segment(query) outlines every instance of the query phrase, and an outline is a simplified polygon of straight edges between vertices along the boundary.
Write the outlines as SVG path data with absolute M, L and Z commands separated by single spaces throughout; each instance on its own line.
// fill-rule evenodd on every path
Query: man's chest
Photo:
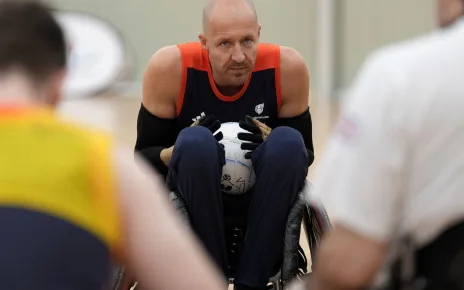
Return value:
M 277 109 L 273 103 L 262 100 L 256 100 L 256 102 L 225 102 L 221 104 L 202 103 L 198 103 L 187 110 L 184 110 L 182 116 L 179 116 L 180 126 L 185 127 L 190 126 L 193 122 L 204 116 L 213 115 L 222 123 L 229 122 L 238 122 L 244 119 L 246 115 L 248 115 L 261 121 L 269 126 L 273 126 L 277 117 Z
M 238 122 L 244 119 L 246 115 L 253 117 L 270 126 L 274 125 L 277 118 L 278 110 L 277 97 L 275 85 L 265 79 L 261 79 L 254 77 L 244 91 L 232 97 L 226 97 L 215 92 L 210 85 L 201 85 L 201 82 L 189 82 L 196 85 L 191 85 L 186 89 L 183 100 L 183 106 L 179 116 L 179 120 L 183 126 L 189 126 L 191 123 L 205 115 L 214 115 L 221 123 L 228 122 Z

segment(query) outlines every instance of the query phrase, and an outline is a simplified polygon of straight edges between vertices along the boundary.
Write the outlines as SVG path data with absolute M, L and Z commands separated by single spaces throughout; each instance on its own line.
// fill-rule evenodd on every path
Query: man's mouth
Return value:
M 231 70 L 244 70 L 248 68 L 246 67 L 235 67 L 231 68 Z

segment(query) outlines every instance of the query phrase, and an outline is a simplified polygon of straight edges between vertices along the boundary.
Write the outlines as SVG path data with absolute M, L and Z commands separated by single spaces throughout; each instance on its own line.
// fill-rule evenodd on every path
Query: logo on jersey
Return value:
M 259 104 L 255 106 L 255 111 L 258 115 L 262 114 L 262 113 L 264 109 L 264 103 L 260 103 L 262 104 Z
M 264 105 L 266 104 L 262 103 L 257 105 L 256 104 L 254 111 L 255 109 L 255 112 L 259 115 L 261 115 L 262 114 L 264 110 Z M 258 119 L 256 120 L 263 119 L 267 119 L 270 117 L 268 116 L 254 116 L 254 119 Z
M 205 116 L 205 113 L 203 112 L 198 116 L 197 116 L 194 118 L 192 118 L 192 122 L 193 120 L 194 122 L 200 119 Z
M 354 138 L 358 133 L 359 131 L 359 127 L 357 123 L 354 119 L 347 116 L 342 116 L 339 123 L 337 124 L 336 128 L 336 132 L 342 136 L 345 140 L 349 140 Z

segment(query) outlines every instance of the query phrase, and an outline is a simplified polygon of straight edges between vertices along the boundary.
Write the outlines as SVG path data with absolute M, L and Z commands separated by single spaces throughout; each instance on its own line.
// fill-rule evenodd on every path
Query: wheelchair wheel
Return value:
M 121 267 L 119 270 L 114 283 L 112 290 L 137 290 L 138 288 L 138 283 L 129 275 L 124 267 Z
M 294 205 L 293 209 L 294 213 L 293 218 L 298 222 L 298 226 L 292 226 L 291 235 L 295 235 L 300 236 L 301 222 L 303 222 L 303 228 L 305 232 L 309 247 L 312 265 L 313 264 L 323 236 L 326 232 L 331 230 L 331 225 L 327 213 L 324 208 L 310 203 L 306 200 L 307 193 L 306 191 L 311 189 L 311 184 L 308 182 L 304 189 L 300 194 L 300 201 Z M 285 289 L 294 278 L 298 279 L 312 271 L 308 269 L 308 260 L 303 249 L 299 244 L 299 237 L 297 242 L 293 243 L 291 238 L 287 245 L 293 248 L 292 253 L 296 253 L 289 258 L 287 266 L 280 269 L 278 273 L 269 281 L 268 289 L 281 290 Z M 133 277 L 128 274 L 124 268 L 120 268 L 116 281 L 112 290 L 139 290 L 139 287 Z M 170 192 L 169 197 L 175 208 L 187 226 L 190 226 L 188 212 L 185 204 L 176 192 Z M 232 235 L 243 237 L 232 230 Z M 233 278 L 229 278 L 229 283 L 233 284 Z M 289 271 L 288 264 L 291 268 Z
M 321 242 L 323 236 L 326 232 L 331 230 L 332 228 L 327 212 L 324 208 L 312 205 L 306 205 L 306 209 L 304 212 L 303 220 L 303 224 L 310 251 L 312 265 L 316 258 L 316 254 Z

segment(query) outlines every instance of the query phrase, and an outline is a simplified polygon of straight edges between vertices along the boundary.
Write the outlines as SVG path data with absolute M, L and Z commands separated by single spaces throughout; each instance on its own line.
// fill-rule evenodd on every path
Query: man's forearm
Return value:
M 366 289 L 371 285 L 385 260 L 388 245 L 360 234 L 335 222 L 334 227 L 330 234 L 324 238 L 322 244 L 318 249 L 317 260 L 314 265 L 314 270 L 308 280 L 308 289 L 315 290 L 343 290 Z
M 312 278 L 306 282 L 305 285 L 305 290 L 355 290 L 351 288 L 350 288 L 345 284 L 337 284 L 336 281 L 325 280 L 325 281 L 317 274 L 310 277 Z
M 293 283 L 289 288 L 289 290 L 355 290 L 355 288 L 350 288 L 345 284 L 339 284 L 333 279 L 326 280 L 322 280 L 323 278 L 317 273 L 310 273 L 303 276 L 302 280 L 293 282 Z

